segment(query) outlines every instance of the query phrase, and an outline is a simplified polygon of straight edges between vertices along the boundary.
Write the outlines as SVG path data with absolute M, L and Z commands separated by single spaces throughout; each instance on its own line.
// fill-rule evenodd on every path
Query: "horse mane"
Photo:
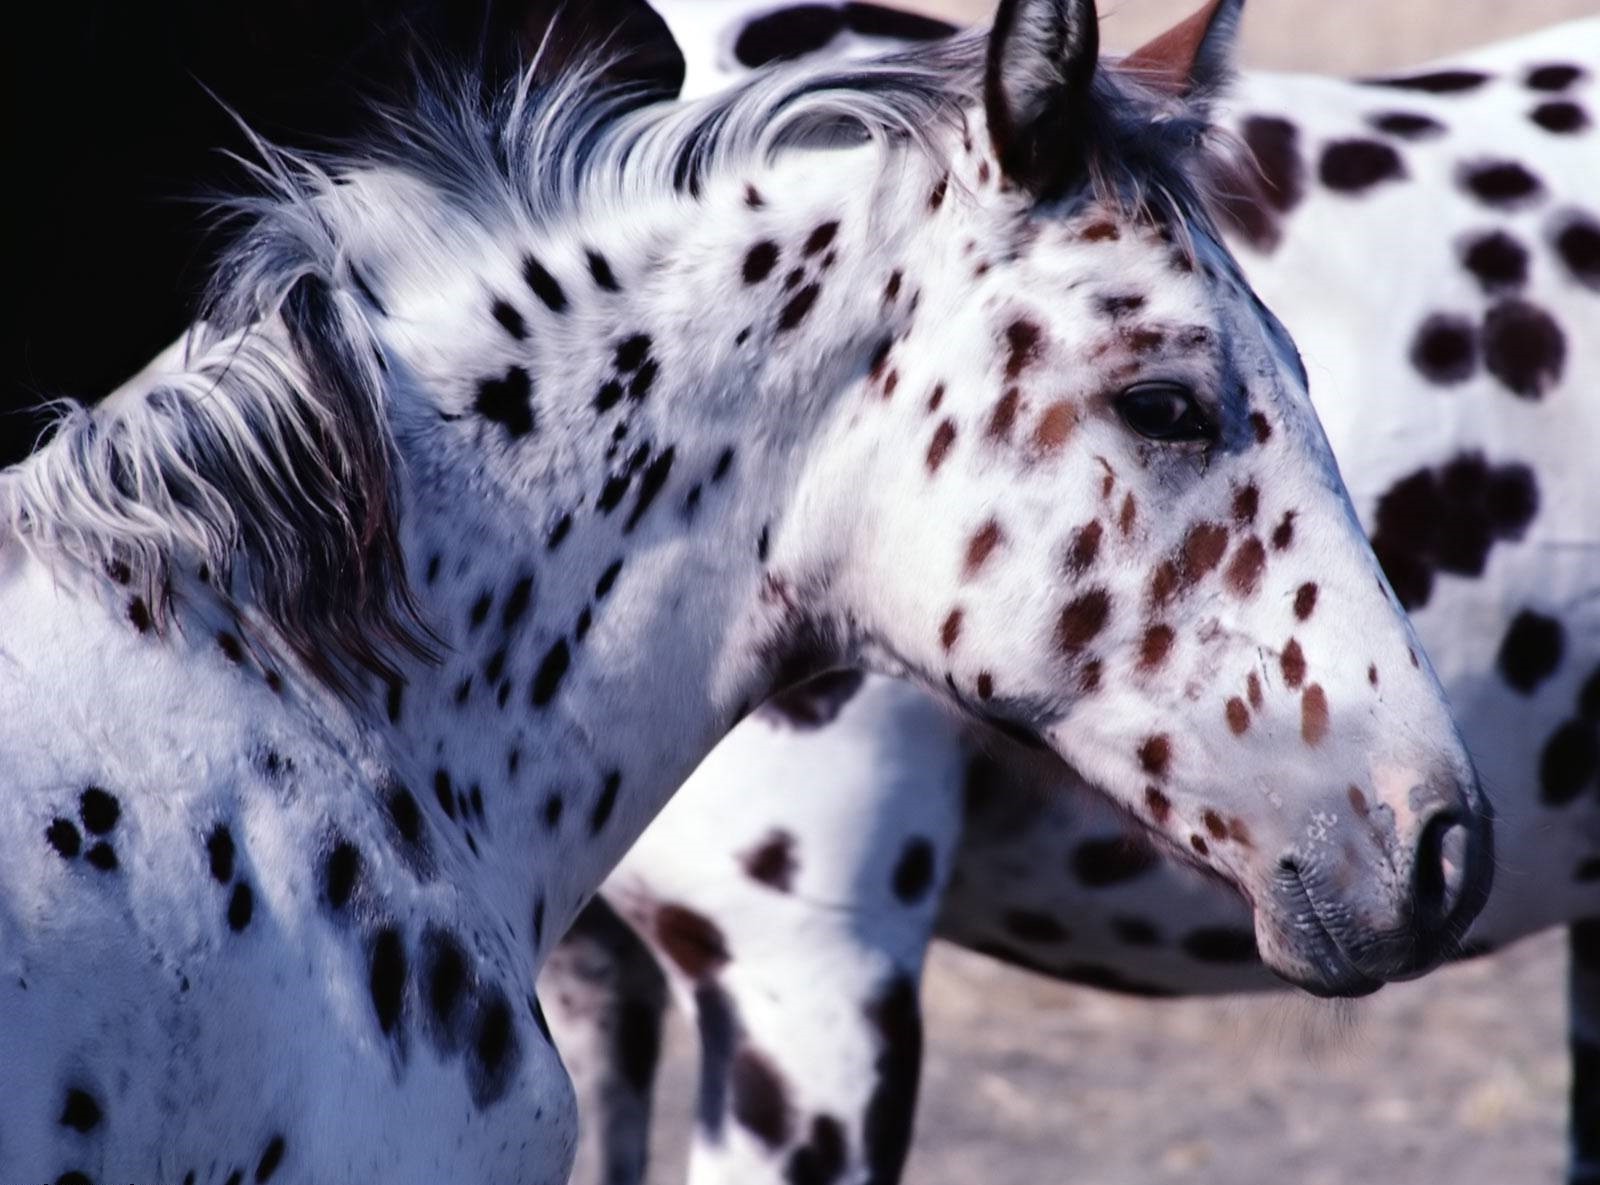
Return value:
M 249 165 L 262 192 L 226 204 L 246 225 L 213 277 L 203 319 L 187 335 L 182 368 L 145 389 L 126 388 L 94 410 L 68 404 L 45 447 L 0 476 L 0 527 L 36 554 L 60 553 L 141 583 L 156 622 L 167 618 L 175 564 L 189 561 L 226 595 L 243 594 L 313 673 L 343 692 L 361 670 L 395 679 L 398 655 L 431 656 L 433 643 L 408 582 L 400 543 L 398 461 L 387 404 L 386 363 L 371 319 L 383 312 L 351 259 L 380 207 L 428 191 L 444 209 L 425 213 L 465 219 L 484 230 L 549 226 L 578 212 L 616 213 L 634 199 L 667 193 L 692 201 L 709 177 L 790 149 L 889 141 L 935 154 L 938 133 L 964 127 L 981 88 L 982 35 L 964 35 L 867 61 L 781 64 L 720 95 L 692 103 L 641 103 L 641 91 L 605 81 L 606 58 L 596 57 L 537 87 L 532 67 L 512 86 L 493 88 L 471 73 L 425 79 L 405 107 L 379 108 L 370 137 L 341 154 L 291 154 L 256 139 L 260 160 Z M 1085 137 L 1084 188 L 1184 229 L 1210 220 L 1192 159 L 1205 131 L 1203 119 L 1112 70 L 1099 71 Z M 372 188 L 354 182 L 386 172 L 422 183 Z

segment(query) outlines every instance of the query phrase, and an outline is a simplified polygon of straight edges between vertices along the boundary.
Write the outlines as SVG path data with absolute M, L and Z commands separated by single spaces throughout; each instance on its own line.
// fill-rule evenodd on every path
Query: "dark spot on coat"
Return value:
M 864 1153 L 870 1180 L 886 1182 L 899 1179 L 909 1146 L 921 1065 L 922 1026 L 915 982 L 906 974 L 892 976 L 880 994 L 866 1007 L 867 1018 L 879 1037 L 880 1045 L 874 1068 L 877 1078 L 863 1122 Z
M 118 869 L 119 863 L 114 851 L 110 844 L 104 841 L 99 841 L 90 846 L 84 855 L 85 860 L 94 867 L 103 872 L 110 872 Z
M 226 659 L 236 665 L 242 664 L 245 656 L 243 647 L 239 638 L 230 631 L 222 630 L 216 633 L 216 640 Z
M 1256 536 L 1252 535 L 1244 539 L 1235 550 L 1227 568 L 1225 579 L 1230 589 L 1242 598 L 1252 596 L 1258 588 L 1266 561 L 1266 548 Z
M 934 433 L 928 449 L 926 462 L 930 474 L 935 473 L 946 458 L 956 436 L 956 430 L 953 420 L 947 418 L 940 422 Z
M 1231 732 L 1235 735 L 1241 735 L 1248 729 L 1250 722 L 1250 716 L 1249 711 L 1244 701 L 1238 697 L 1232 697 L 1227 700 L 1225 707 L 1225 717 Z
M 1592 722 L 1573 718 L 1565 722 L 1553 733 L 1542 750 L 1539 771 L 1542 801 L 1546 806 L 1559 807 L 1569 805 L 1600 771 L 1600 732 Z
M 1369 123 L 1378 130 L 1409 140 L 1425 139 L 1443 133 L 1445 129 L 1443 124 L 1428 116 L 1412 112 L 1394 111 L 1375 114 L 1369 117 Z
M 655 457 L 645 469 L 639 483 L 634 507 L 624 525 L 623 534 L 631 532 L 642 519 L 669 478 L 675 455 L 675 449 L 669 446 Z
M 1170 767 L 1172 746 L 1170 740 L 1164 735 L 1153 735 L 1142 742 L 1138 751 L 1139 762 L 1143 771 L 1157 778 L 1165 777 Z
M 567 301 L 561 286 L 550 272 L 532 255 L 524 257 L 523 274 L 525 281 L 533 292 L 551 311 L 559 313 L 565 310 Z
M 1051 915 L 1034 910 L 1024 909 L 1011 909 L 1004 912 L 1001 919 L 1002 928 L 1013 938 L 1026 943 L 1050 943 L 1066 941 L 1070 938 L 1069 932 Z
M 506 331 L 510 336 L 519 341 L 527 339 L 527 327 L 521 313 L 505 299 L 496 299 L 492 306 L 492 316 Z
M 1319 586 L 1314 582 L 1305 582 L 1297 589 L 1294 601 L 1294 613 L 1297 619 L 1303 621 L 1309 618 L 1315 609 L 1319 593 Z
M 1575 213 L 1565 216 L 1561 221 L 1561 228 L 1553 234 L 1552 242 L 1563 263 L 1576 281 L 1591 289 L 1600 290 L 1600 223 L 1585 215 Z
M 784 1180 L 790 1185 L 835 1185 L 844 1172 L 847 1161 L 846 1137 L 843 1125 L 833 1117 L 825 1114 L 814 1117 L 807 1140 L 794 1149 L 787 1164 Z
M 1071 869 L 1080 882 L 1089 887 L 1104 887 L 1132 880 L 1149 872 L 1159 865 L 1159 857 L 1149 844 L 1129 835 L 1086 840 L 1077 845 L 1070 858 Z
M 1574 102 L 1561 100 L 1540 103 L 1528 115 L 1534 123 L 1550 133 L 1563 135 L 1576 133 L 1587 127 L 1590 121 L 1584 109 Z
M 219 884 L 227 884 L 233 879 L 235 864 L 235 845 L 228 826 L 219 823 L 212 830 L 206 841 L 209 868 L 212 876 Z
M 657 908 L 654 919 L 655 941 L 665 955 L 691 979 L 700 980 L 720 970 L 730 958 L 725 939 L 720 929 L 704 915 L 681 905 L 666 903 Z
M 768 1059 L 755 1049 L 745 1046 L 736 1053 L 730 1068 L 731 1110 L 736 1121 L 770 1149 L 777 1150 L 789 1140 L 791 1122 L 785 1087 L 781 1077 Z
M 907 839 L 895 864 L 891 877 L 891 887 L 895 897 L 905 905 L 915 905 L 924 899 L 932 886 L 935 872 L 935 851 L 931 842 L 924 837 L 914 836 Z
M 142 597 L 133 597 L 129 603 L 127 612 L 129 620 L 140 634 L 149 632 L 153 625 L 152 615 L 146 602 Z
M 341 838 L 334 843 L 324 863 L 323 874 L 323 888 L 328 903 L 335 910 L 343 909 L 350 899 L 358 881 L 362 863 L 359 850 L 352 842 Z
M 1475 327 L 1464 318 L 1451 314 L 1432 314 L 1419 327 L 1410 350 L 1410 359 L 1414 367 L 1427 379 L 1437 384 L 1454 384 L 1470 378 L 1477 367 L 1477 337 Z
M 472 1056 L 468 1061 L 468 1079 L 474 1103 L 482 1110 L 502 1097 L 509 1086 L 515 1069 L 520 1060 L 520 1049 L 509 1000 L 497 986 L 482 987 L 471 1048 Z
M 253 916 L 254 902 L 253 891 L 248 883 L 241 881 L 235 885 L 230 896 L 226 912 L 226 919 L 231 931 L 241 932 L 248 926 Z
M 1260 250 L 1271 250 L 1280 239 L 1279 220 L 1299 203 L 1303 196 L 1305 167 L 1298 145 L 1298 131 L 1294 124 L 1278 116 L 1251 115 L 1242 122 L 1241 135 L 1251 157 L 1236 167 L 1223 167 L 1218 186 L 1221 218 L 1238 236 Z
M 80 794 L 79 803 L 80 818 L 86 830 L 91 834 L 102 835 L 109 833 L 115 826 L 120 816 L 120 804 L 115 797 L 100 787 L 90 786 Z
M 1459 182 L 1465 190 L 1484 204 L 1497 208 L 1513 208 L 1542 196 L 1543 187 L 1538 179 L 1521 164 L 1510 161 L 1486 161 L 1462 166 L 1458 175 Z
M 1005 539 L 1004 531 L 996 519 L 990 518 L 975 532 L 968 542 L 962 566 L 962 576 L 965 581 L 971 579 L 981 570 L 991 554 Z
M 1484 367 L 1513 393 L 1525 399 L 1539 399 L 1562 380 L 1566 357 L 1566 340 L 1560 328 L 1544 309 L 1518 299 L 1506 299 L 1491 307 L 1485 316 L 1483 331 Z
M 1319 162 L 1319 178 L 1325 186 L 1338 192 L 1357 193 L 1384 181 L 1401 179 L 1407 174 L 1398 152 L 1390 145 L 1381 141 L 1357 138 L 1331 142 L 1325 147 Z
M 369 991 L 380 1029 L 386 1035 L 393 1033 L 401 1015 L 407 971 L 407 959 L 404 944 L 399 929 L 394 926 L 385 926 L 378 931 L 373 940 L 369 954 Z
M 752 879 L 777 891 L 786 893 L 791 890 L 798 863 L 795 854 L 795 837 L 791 832 L 780 828 L 774 830 L 753 849 L 743 856 L 742 863 L 747 875 Z
M 1026 318 L 1017 318 L 1006 327 L 1004 335 L 1007 348 L 1005 375 L 1008 380 L 1015 380 L 1023 370 L 1037 359 L 1042 334 L 1039 325 Z
M 1329 708 L 1326 694 L 1320 684 L 1312 684 L 1304 690 L 1302 697 L 1302 737 L 1306 744 L 1316 746 L 1325 738 L 1329 729 Z
M 741 274 L 745 284 L 755 284 L 767 278 L 779 260 L 779 249 L 776 243 L 769 240 L 764 240 L 756 243 L 749 248 L 742 263 Z
M 535 419 L 531 401 L 532 383 L 527 370 L 520 366 L 511 366 L 502 377 L 479 380 L 474 403 L 475 410 L 486 419 L 500 424 L 512 438 L 520 438 L 533 430 Z
M 1548 92 L 1560 92 L 1585 76 L 1585 71 L 1579 66 L 1567 64 L 1547 64 L 1532 68 L 1524 78 L 1524 85 L 1533 90 Z
M 1163 623 L 1157 623 L 1147 628 L 1141 640 L 1139 666 L 1146 670 L 1152 670 L 1162 665 L 1170 652 L 1175 640 L 1175 633 L 1171 627 Z
M 1435 570 L 1466 576 L 1481 576 L 1494 542 L 1520 539 L 1539 508 L 1539 497 L 1532 471 L 1520 464 L 1490 465 L 1480 453 L 1463 453 L 1438 469 L 1421 469 L 1401 479 L 1377 501 L 1372 546 L 1401 605 L 1409 610 L 1422 607 L 1431 598 Z
M 1457 68 L 1452 68 L 1410 75 L 1380 77 L 1363 80 L 1365 85 L 1420 91 L 1435 94 L 1455 94 L 1476 89 L 1488 81 L 1490 76 L 1480 71 Z
M 1111 601 L 1105 589 L 1097 587 L 1089 590 L 1072 601 L 1063 609 L 1057 627 L 1057 642 L 1060 648 L 1070 653 L 1078 653 L 1101 632 L 1109 618 Z
M 62 1111 L 58 1119 L 59 1124 L 82 1133 L 87 1133 L 97 1126 L 103 1117 L 101 1107 L 89 1092 L 76 1088 L 69 1088 L 66 1093 Z
M 420 840 L 422 824 L 421 815 L 414 797 L 404 787 L 393 787 L 387 798 L 388 813 L 397 831 L 408 844 L 416 845 Z
M 266 1144 L 258 1161 L 255 1177 L 257 1184 L 270 1181 L 281 1164 L 285 1149 L 285 1139 L 282 1134 L 274 1134 Z
M 986 436 L 992 439 L 1007 441 L 1019 410 L 1020 402 L 1020 393 L 1014 386 L 1006 390 L 992 411 L 986 430 Z
M 1301 646 L 1296 639 L 1291 638 L 1285 647 L 1280 657 L 1280 666 L 1285 683 L 1288 687 L 1296 689 L 1300 687 L 1305 677 L 1307 665 Z
M 1560 663 L 1564 650 L 1564 630 L 1560 620 L 1525 608 L 1513 619 L 1502 641 L 1497 658 L 1497 666 L 1508 685 L 1524 695 L 1531 695 L 1542 682 L 1555 672 Z
M 808 236 L 803 247 L 803 254 L 807 256 L 814 255 L 828 247 L 833 242 L 840 224 L 836 221 L 829 221 L 818 225 Z
M 1485 292 L 1490 293 L 1521 286 L 1527 281 L 1529 258 L 1526 248 L 1509 234 L 1502 230 L 1495 230 L 1473 236 L 1461 243 L 1462 264 L 1474 275 Z
M 530 701 L 533 706 L 542 708 L 548 705 L 555 696 L 570 665 L 570 651 L 565 638 L 559 638 L 550 647 L 541 660 L 530 685 Z
M 1147 786 L 1145 790 L 1145 806 L 1153 821 L 1158 825 L 1164 825 L 1170 817 L 1171 809 L 1171 802 L 1164 793 L 1154 786 Z
M 605 827 L 614 809 L 621 784 L 621 774 L 613 770 L 603 778 L 600 792 L 590 812 L 589 827 L 591 836 L 596 835 Z
M 1099 520 L 1092 520 L 1075 531 L 1068 547 L 1065 566 L 1069 574 L 1076 576 L 1082 576 L 1092 567 L 1097 557 L 1104 530 Z
M 820 291 L 819 286 L 814 282 L 805 285 L 793 294 L 780 310 L 778 329 L 781 332 L 792 330 L 804 319 L 811 309 Z
M 820 674 L 779 692 L 767 700 L 760 710 L 764 717 L 777 720 L 795 729 L 814 729 L 832 721 L 860 688 L 865 676 L 858 670 L 837 670 Z
M 1259 958 L 1254 935 L 1251 931 L 1239 927 L 1202 927 L 1186 935 L 1180 944 L 1182 950 L 1197 961 L 1215 964 L 1240 964 L 1257 962 Z

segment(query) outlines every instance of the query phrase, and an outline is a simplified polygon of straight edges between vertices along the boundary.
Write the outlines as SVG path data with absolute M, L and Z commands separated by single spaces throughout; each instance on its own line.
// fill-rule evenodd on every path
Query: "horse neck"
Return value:
M 674 197 L 639 217 L 487 239 L 455 253 L 469 265 L 411 277 L 380 253 L 354 260 L 383 315 L 376 324 L 397 380 L 396 423 L 408 504 L 404 547 L 429 620 L 448 646 L 442 664 L 415 668 L 388 703 L 403 745 L 486 857 L 492 847 L 509 892 L 528 892 L 556 934 L 718 738 L 795 666 L 797 647 L 813 662 L 838 657 L 765 568 L 802 471 L 830 436 L 897 313 L 882 293 L 899 240 L 871 211 L 927 190 L 921 169 L 885 170 L 880 148 L 834 151 L 821 168 L 791 157 L 770 168 L 708 184 L 696 202 Z M 804 569 L 804 557 L 786 556 L 786 570 Z M 472 787 L 487 801 L 480 818 Z

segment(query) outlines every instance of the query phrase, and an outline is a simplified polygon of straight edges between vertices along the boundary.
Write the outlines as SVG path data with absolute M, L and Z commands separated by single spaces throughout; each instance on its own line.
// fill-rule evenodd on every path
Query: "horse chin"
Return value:
M 1257 914 L 1258 943 L 1265 965 L 1277 976 L 1293 986 L 1319 998 L 1358 998 L 1372 994 L 1384 986 L 1385 981 L 1371 976 L 1356 965 L 1312 908 L 1293 917 L 1273 919 Z

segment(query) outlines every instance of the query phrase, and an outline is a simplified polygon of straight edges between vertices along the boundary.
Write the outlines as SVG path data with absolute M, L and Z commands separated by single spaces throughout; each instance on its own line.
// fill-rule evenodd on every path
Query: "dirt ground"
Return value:
M 1359 1004 L 1318 1002 L 1297 996 L 1150 1002 L 1054 983 L 947 946 L 936 947 L 924 988 L 928 1043 L 923 1091 L 907 1185 L 1464 1185 L 1558 1185 L 1562 1177 L 1568 1073 L 1564 1037 L 1565 937 L 1551 932 L 1487 959 L 1385 990 Z M 694 1085 L 691 1033 L 680 1019 L 669 1029 L 651 1185 L 681 1183 Z
M 926 981 L 927 1065 L 908 1185 L 1430 1185 L 1558 1185 L 1563 1165 L 1568 1068 L 1565 1046 L 1565 936 L 1549 933 L 1490 958 L 1382 992 L 1358 1004 L 1325 1005 L 1300 996 L 1148 1003 L 1055 984 L 951 948 L 936 948 Z M 1251 67 L 1354 73 L 1395 69 L 1570 17 L 1600 13 L 1600 0 L 1276 0 L 1255 0 L 1245 9 L 1244 60 Z M 694 1080 L 690 1035 L 680 1020 L 670 1031 L 652 1185 L 681 1182 Z M 1101 4 L 1107 47 L 1128 49 L 1196 7 L 1198 0 L 1110 0 Z M 980 20 L 993 5 L 982 0 L 925 0 L 924 9 L 963 20 Z

